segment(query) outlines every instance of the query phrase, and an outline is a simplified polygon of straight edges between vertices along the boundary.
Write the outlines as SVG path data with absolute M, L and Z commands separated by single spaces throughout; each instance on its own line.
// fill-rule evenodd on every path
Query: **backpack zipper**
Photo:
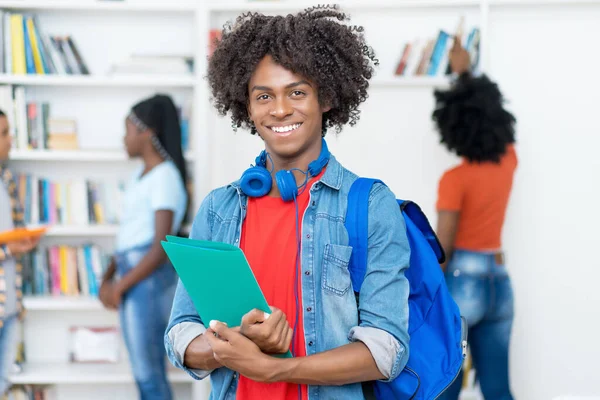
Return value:
M 452 380 L 433 400 L 440 398 L 443 393 L 454 383 L 462 370 L 465 357 L 467 353 L 467 339 L 468 335 L 466 319 L 461 316 L 461 343 L 463 359 L 463 363 L 461 363 L 461 366 L 456 374 Z

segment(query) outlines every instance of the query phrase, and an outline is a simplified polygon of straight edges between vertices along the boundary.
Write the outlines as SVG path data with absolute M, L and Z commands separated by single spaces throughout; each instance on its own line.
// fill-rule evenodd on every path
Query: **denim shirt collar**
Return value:
M 343 169 L 342 167 L 333 154 L 331 154 L 325 172 L 319 181 L 320 182 L 334 190 L 340 190 L 343 182 Z M 227 187 L 231 187 L 240 193 L 240 180 L 236 180 L 228 185 Z

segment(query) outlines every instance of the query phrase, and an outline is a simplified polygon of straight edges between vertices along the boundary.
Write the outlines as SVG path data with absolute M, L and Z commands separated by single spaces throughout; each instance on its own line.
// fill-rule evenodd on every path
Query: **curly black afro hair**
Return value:
M 450 150 L 472 162 L 500 162 L 500 156 L 505 153 L 507 145 L 515 142 L 515 117 L 503 108 L 503 97 L 496 84 L 491 81 L 487 76 L 473 77 L 469 74 L 462 74 L 454 86 L 448 90 L 435 90 L 436 108 L 432 115 L 441 136 L 441 142 Z
M 222 35 L 209 61 L 208 77 L 213 103 L 221 116 L 231 112 L 232 125 L 233 129 L 252 127 L 247 111 L 248 97 L 248 83 L 258 63 L 267 55 L 272 56 L 275 62 L 287 69 L 305 77 L 317 84 L 320 104 L 330 106 L 331 110 L 324 114 L 323 128 L 334 127 L 338 133 L 344 124 L 355 125 L 359 118 L 358 106 L 366 99 L 370 79 L 378 62 L 372 49 L 366 45 L 362 27 L 346 25 L 340 22 L 350 19 L 335 6 L 315 6 L 294 15 L 280 16 L 267 16 L 257 13 L 246 13 L 239 16 L 234 23 L 227 23 L 222 31 Z

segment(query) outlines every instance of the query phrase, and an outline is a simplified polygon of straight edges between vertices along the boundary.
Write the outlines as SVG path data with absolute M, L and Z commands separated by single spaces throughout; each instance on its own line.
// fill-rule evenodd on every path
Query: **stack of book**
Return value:
M 3 34 L 3 38 L 0 42 L 0 69 L 6 74 L 64 74 L 75 75 L 79 74 L 88 75 L 90 72 L 72 36 L 52 36 L 43 33 L 38 20 L 36 16 L 0 10 L 0 30 Z
M 467 36 L 466 41 L 462 37 L 462 27 L 459 27 L 456 34 L 452 35 L 444 30 L 439 30 L 438 34 L 435 38 L 419 39 L 405 44 L 403 48 L 402 55 L 394 73 L 397 76 L 439 76 L 450 75 L 452 72 L 449 65 L 449 54 L 454 42 L 454 36 L 460 37 L 461 42 L 470 55 L 473 70 L 478 67 L 479 57 L 479 53 L 480 31 L 478 27 L 474 27 Z
M 57 150 L 78 149 L 76 120 L 69 118 L 52 118 L 50 104 L 46 102 L 26 102 L 25 88 L 21 86 L 4 85 L 0 87 L 0 109 L 8 116 L 11 136 L 15 137 L 14 148 L 21 150 L 27 150 L 44 149 Z
M 25 295 L 43 295 L 88 296 L 97 297 L 104 272 L 111 258 L 97 246 L 91 245 L 75 246 L 59 245 L 46 248 L 39 248 L 27 258 L 24 267 L 23 291 Z
M 90 180 L 84 180 L 56 181 L 27 174 L 20 174 L 17 179 L 18 192 L 21 202 L 24 206 L 25 222 L 32 225 L 41 224 L 54 224 L 75 225 L 79 226 L 93 224 L 118 224 L 124 190 L 124 182 L 101 182 Z

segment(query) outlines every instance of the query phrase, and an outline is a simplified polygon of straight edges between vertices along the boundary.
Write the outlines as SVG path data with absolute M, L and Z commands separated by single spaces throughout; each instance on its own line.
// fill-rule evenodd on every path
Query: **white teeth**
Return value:
M 289 132 L 298 128 L 302 125 L 300 124 L 296 124 L 287 126 L 279 127 L 271 127 L 271 129 L 275 132 L 280 133 L 284 133 Z

